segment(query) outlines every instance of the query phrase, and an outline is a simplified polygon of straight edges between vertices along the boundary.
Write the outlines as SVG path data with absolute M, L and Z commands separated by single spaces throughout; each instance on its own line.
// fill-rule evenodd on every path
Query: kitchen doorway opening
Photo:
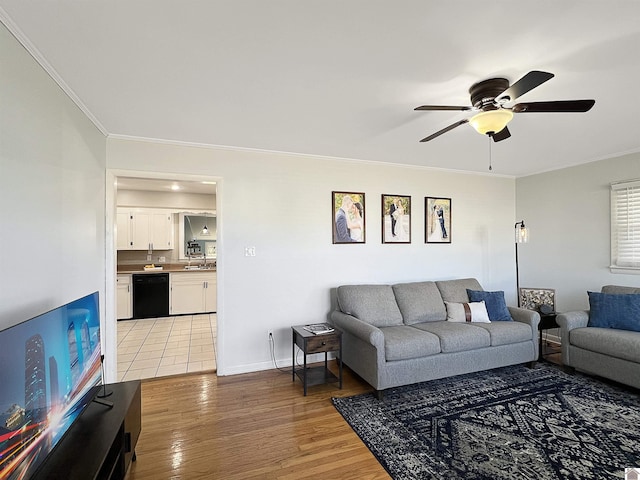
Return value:
M 105 365 L 108 381 L 124 381 L 203 371 L 217 371 L 220 363 L 219 338 L 221 315 L 220 301 L 221 267 L 220 256 L 222 241 L 219 203 L 221 179 L 217 177 L 124 171 L 110 171 L 107 176 L 113 194 L 107 196 L 107 223 L 111 226 L 112 254 L 107 256 L 106 312 Z M 159 292 L 152 302 L 168 303 L 169 315 L 144 315 L 145 308 L 135 308 L 144 296 L 135 294 L 149 289 L 149 275 L 167 278 L 170 286 L 169 295 Z M 198 220 L 204 221 L 204 226 L 195 225 Z M 196 291 L 197 285 L 208 290 Z

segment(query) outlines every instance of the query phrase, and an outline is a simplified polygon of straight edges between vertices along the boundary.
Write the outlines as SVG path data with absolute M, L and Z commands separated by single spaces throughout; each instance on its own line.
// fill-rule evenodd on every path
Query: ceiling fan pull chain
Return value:
M 488 141 L 489 145 L 489 171 L 492 171 L 492 148 L 491 143 L 492 145 L 492 139 L 490 134 L 487 134 Z

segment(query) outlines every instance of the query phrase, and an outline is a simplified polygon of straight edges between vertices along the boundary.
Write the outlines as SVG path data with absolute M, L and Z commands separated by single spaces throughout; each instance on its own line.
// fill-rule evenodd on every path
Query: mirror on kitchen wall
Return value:
M 216 259 L 217 255 L 216 242 L 217 238 L 216 215 L 209 213 L 195 213 L 183 212 L 179 214 L 179 251 L 180 259 L 196 258 L 206 256 L 207 259 Z

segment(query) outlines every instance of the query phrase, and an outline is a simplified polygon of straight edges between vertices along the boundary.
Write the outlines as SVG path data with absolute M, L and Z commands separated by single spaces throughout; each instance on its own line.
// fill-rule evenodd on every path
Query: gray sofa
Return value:
M 343 331 L 343 362 L 376 389 L 379 399 L 384 389 L 456 375 L 534 361 L 538 358 L 538 325 L 540 318 L 537 312 L 508 306 L 513 321 L 503 321 L 487 323 L 458 323 L 447 321 L 446 302 L 469 303 L 468 290 L 483 290 L 476 278 L 454 280 L 417 282 L 389 285 L 345 285 L 337 288 L 337 307 L 330 315 L 331 322 Z
M 563 364 L 579 371 L 607 378 L 640 389 L 640 332 L 610 328 L 603 328 L 588 326 L 589 318 L 589 310 L 562 313 L 557 316 L 557 322 L 561 329 L 562 355 Z M 609 285 L 602 288 L 602 293 L 619 294 L 640 294 L 640 288 Z

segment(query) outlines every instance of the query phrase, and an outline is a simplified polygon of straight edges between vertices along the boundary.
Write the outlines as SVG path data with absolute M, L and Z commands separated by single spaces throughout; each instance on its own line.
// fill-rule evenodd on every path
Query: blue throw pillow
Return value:
M 467 289 L 467 293 L 469 297 L 470 302 L 476 302 L 485 301 L 490 321 L 513 321 L 505 302 L 504 291 L 496 291 L 492 292 L 486 291 L 479 291 Z
M 612 328 L 635 331 L 640 331 L 640 294 L 613 294 L 593 292 L 587 292 L 589 297 L 590 309 L 588 326 L 593 327 Z

